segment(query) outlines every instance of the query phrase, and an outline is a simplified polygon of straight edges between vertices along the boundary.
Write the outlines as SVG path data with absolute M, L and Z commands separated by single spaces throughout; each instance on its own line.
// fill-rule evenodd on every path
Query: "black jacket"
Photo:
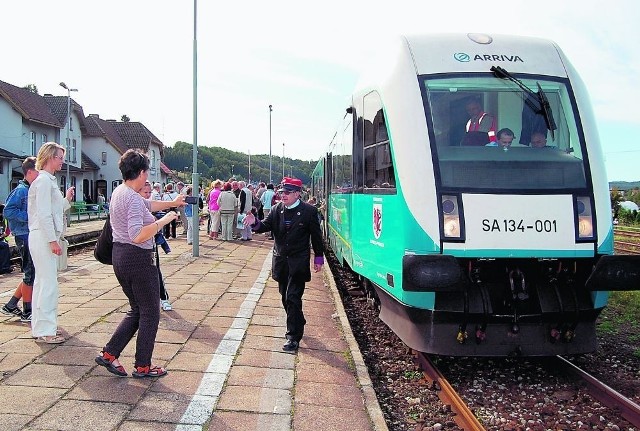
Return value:
M 277 281 L 284 280 L 288 275 L 299 281 L 310 281 L 311 277 L 310 264 L 310 251 L 309 242 L 310 238 L 315 257 L 324 256 L 324 247 L 316 208 L 309 204 L 301 202 L 294 210 L 291 228 L 287 231 L 285 226 L 284 213 L 285 208 L 283 204 L 279 203 L 273 207 L 266 219 L 258 223 L 252 230 L 259 232 L 271 231 L 274 237 L 274 241 L 272 265 L 272 277 Z

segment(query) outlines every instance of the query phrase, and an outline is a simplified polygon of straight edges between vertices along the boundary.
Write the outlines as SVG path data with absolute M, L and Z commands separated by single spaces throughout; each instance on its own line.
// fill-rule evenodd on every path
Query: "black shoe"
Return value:
M 291 340 L 289 339 L 283 346 L 282 350 L 289 353 L 296 353 L 299 347 L 299 342 L 297 341 Z
M 20 308 L 16 306 L 11 308 L 9 307 L 5 304 L 0 308 L 0 312 L 6 315 L 18 317 L 22 317 L 22 312 Z
M 27 311 L 29 312 L 24 312 L 21 314 L 20 321 L 23 323 L 31 323 L 31 319 L 32 315 L 31 311 Z

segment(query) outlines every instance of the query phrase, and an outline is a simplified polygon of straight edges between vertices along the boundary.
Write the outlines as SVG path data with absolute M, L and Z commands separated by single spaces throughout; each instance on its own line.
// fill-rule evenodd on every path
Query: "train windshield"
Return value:
M 586 165 L 573 107 L 573 96 L 565 80 L 552 80 L 546 77 L 531 79 L 519 79 L 517 83 L 487 75 L 482 77 L 466 75 L 455 77 L 426 77 L 422 81 L 434 161 L 438 166 L 442 188 L 463 190 L 570 190 L 586 188 Z

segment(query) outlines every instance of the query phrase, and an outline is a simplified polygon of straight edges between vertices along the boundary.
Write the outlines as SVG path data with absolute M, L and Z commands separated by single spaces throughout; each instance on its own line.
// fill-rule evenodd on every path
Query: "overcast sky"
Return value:
M 316 160 L 327 147 L 363 63 L 375 49 L 375 40 L 388 34 L 430 32 L 476 32 L 516 34 L 543 37 L 556 41 L 580 73 L 589 90 L 602 140 L 609 180 L 640 180 L 639 107 L 640 93 L 636 80 L 640 75 L 640 1 L 618 0 L 607 7 L 594 0 L 480 1 L 433 2 L 408 0 L 385 1 L 334 0 L 312 3 L 296 1 L 265 2 L 261 1 L 225 2 L 202 0 L 198 1 L 198 144 L 257 154 L 269 154 L 269 104 L 273 105 L 271 120 L 271 150 L 274 155 L 282 156 L 283 142 L 286 157 Z M 67 95 L 58 84 L 61 80 L 79 91 L 71 96 L 83 106 L 85 114 L 99 114 L 102 119 L 119 119 L 123 114 L 143 123 L 169 147 L 179 140 L 193 143 L 192 94 L 193 0 L 111 0 L 107 2 L 72 0 L 21 0 L 2 4 L 3 23 L 0 27 L 0 80 L 19 86 L 36 84 L 41 94 Z

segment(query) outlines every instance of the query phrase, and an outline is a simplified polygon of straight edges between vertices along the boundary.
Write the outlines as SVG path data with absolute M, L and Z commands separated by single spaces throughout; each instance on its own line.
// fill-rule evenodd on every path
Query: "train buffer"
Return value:
M 100 264 L 93 257 L 91 248 L 71 253 L 66 271 L 60 271 L 59 326 L 67 341 L 57 346 L 37 344 L 32 340 L 29 326 L 12 317 L 0 315 L 0 368 L 5 376 L 0 380 L 1 416 L 10 420 L 16 428 L 58 429 L 64 424 L 78 430 L 91 430 L 98 423 L 105 429 L 162 429 L 209 430 L 387 430 L 363 361 L 347 321 L 329 272 L 314 274 L 305 291 L 304 307 L 307 324 L 298 355 L 283 353 L 285 319 L 276 282 L 270 278 L 272 242 L 257 234 L 251 242 L 225 242 L 209 239 L 200 227 L 200 257 L 194 259 L 184 237 L 170 241 L 171 254 L 161 254 L 161 267 L 173 307 L 172 311 L 162 311 L 153 357 L 155 363 L 168 368 L 169 374 L 161 379 L 118 378 L 93 362 L 129 307 L 110 266 Z M 17 270 L 0 278 L 0 302 L 7 302 L 22 277 Z M 72 224 L 67 236 L 101 230 L 104 219 Z M 133 369 L 135 336 L 119 359 L 129 373 Z

